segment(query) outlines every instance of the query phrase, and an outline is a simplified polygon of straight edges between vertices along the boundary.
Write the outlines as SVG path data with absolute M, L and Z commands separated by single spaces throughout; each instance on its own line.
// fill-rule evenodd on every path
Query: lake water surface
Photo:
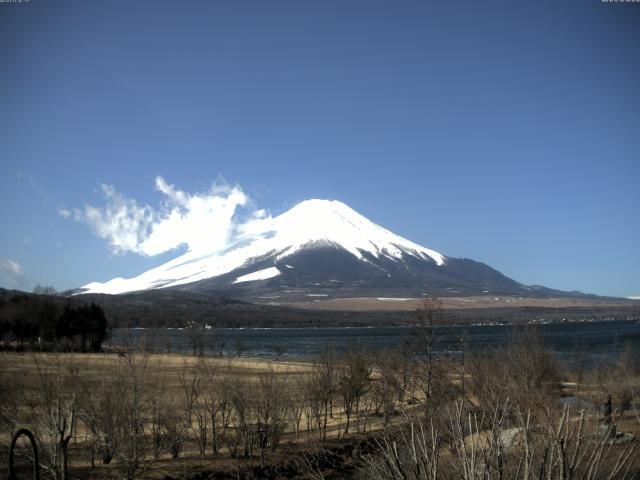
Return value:
M 335 328 L 274 328 L 214 329 L 202 330 L 197 339 L 202 342 L 206 354 L 218 353 L 222 349 L 225 355 L 238 355 L 256 357 L 312 358 L 328 347 L 343 351 L 353 345 L 361 345 L 379 350 L 398 347 L 413 333 L 412 327 L 371 327 Z M 628 346 L 640 350 L 640 321 L 630 320 L 599 321 L 563 322 L 522 326 L 498 325 L 447 326 L 438 329 L 436 350 L 444 354 L 458 355 L 462 352 L 463 338 L 467 338 L 467 344 L 480 349 L 495 347 L 505 344 L 515 335 L 531 333 L 529 329 L 535 328 L 543 338 L 547 348 L 561 356 L 570 356 L 579 352 L 589 355 L 615 357 Z M 115 329 L 105 346 L 137 345 L 144 340 L 149 349 L 156 351 L 192 352 L 192 339 L 188 331 L 181 329 Z

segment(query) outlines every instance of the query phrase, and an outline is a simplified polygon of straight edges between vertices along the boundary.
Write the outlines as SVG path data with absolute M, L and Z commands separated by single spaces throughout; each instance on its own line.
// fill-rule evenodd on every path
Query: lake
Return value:
M 336 328 L 251 328 L 231 329 L 223 328 L 202 330 L 197 336 L 197 341 L 202 343 L 205 353 L 212 354 L 223 350 L 225 355 L 237 355 L 255 357 L 281 357 L 293 359 L 307 359 L 315 356 L 328 347 L 340 352 L 353 345 L 360 345 L 379 350 L 398 347 L 414 332 L 411 327 L 367 327 Z M 522 326 L 508 325 L 482 325 L 438 327 L 436 351 L 443 354 L 459 355 L 462 350 L 462 338 L 467 338 L 467 343 L 475 348 L 483 349 L 500 346 L 508 342 L 514 335 L 528 333 L 526 329 L 536 328 L 541 335 L 548 349 L 560 356 L 571 356 L 579 352 L 592 356 L 617 357 L 627 345 L 640 350 L 640 321 L 630 320 L 610 321 L 583 321 L 540 324 Z M 115 329 L 105 346 L 138 345 L 144 340 L 148 348 L 153 351 L 192 352 L 192 339 L 189 331 L 184 329 Z

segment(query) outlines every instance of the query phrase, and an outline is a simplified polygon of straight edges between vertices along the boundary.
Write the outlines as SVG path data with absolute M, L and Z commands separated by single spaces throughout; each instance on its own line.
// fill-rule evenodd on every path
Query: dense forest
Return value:
M 17 293 L 13 295 L 0 297 L 0 349 L 26 349 L 99 352 L 108 332 L 107 320 L 103 308 L 94 303 L 73 305 L 66 299 L 47 294 L 33 294 Z

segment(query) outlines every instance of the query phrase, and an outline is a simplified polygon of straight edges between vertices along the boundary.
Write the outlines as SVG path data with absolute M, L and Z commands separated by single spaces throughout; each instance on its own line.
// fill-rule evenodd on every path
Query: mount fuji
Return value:
M 218 251 L 190 251 L 160 266 L 129 279 L 117 278 L 104 283 L 92 282 L 79 289 L 75 293 L 95 293 L 114 294 L 163 289 L 205 293 L 260 302 L 309 300 L 309 298 L 387 297 L 391 298 L 428 296 L 511 295 L 542 297 L 568 293 L 540 287 L 520 284 L 483 263 L 468 259 L 449 257 L 405 239 L 374 223 L 339 201 L 313 199 L 302 202 L 279 216 L 255 220 L 243 226 L 228 246 Z

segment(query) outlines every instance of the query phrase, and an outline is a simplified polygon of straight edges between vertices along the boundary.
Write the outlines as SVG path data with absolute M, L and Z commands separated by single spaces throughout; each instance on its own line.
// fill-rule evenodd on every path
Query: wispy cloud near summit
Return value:
M 155 188 L 164 195 L 164 200 L 156 207 L 141 203 L 118 192 L 110 185 L 100 185 L 107 204 L 101 207 L 85 204 L 84 209 L 74 209 L 73 216 L 74 220 L 87 224 L 97 236 L 108 241 L 111 249 L 115 254 L 131 252 L 147 256 L 154 256 L 184 245 L 191 251 L 212 251 L 223 248 L 232 236 L 237 226 L 236 212 L 239 207 L 251 205 L 249 199 L 240 187 L 214 183 L 206 192 L 190 193 L 178 189 L 159 176 L 155 180 Z M 255 218 L 265 215 L 263 211 L 256 211 L 251 216 Z M 67 210 L 60 210 L 60 215 L 65 218 L 69 217 Z

